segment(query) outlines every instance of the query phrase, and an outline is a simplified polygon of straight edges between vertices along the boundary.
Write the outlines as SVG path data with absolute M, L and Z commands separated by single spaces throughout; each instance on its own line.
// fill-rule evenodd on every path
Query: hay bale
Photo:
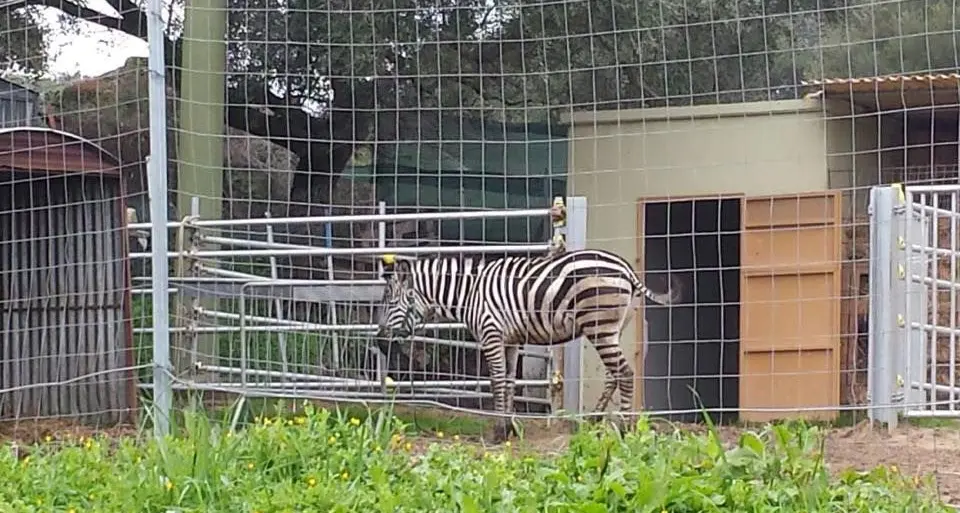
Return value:
M 857 216 L 843 227 L 842 241 L 843 249 L 842 257 L 841 322 L 841 386 L 844 404 L 864 404 L 866 400 L 866 371 L 868 362 L 867 347 L 866 321 L 869 310 L 869 291 L 863 285 L 869 269 L 869 219 L 865 216 Z

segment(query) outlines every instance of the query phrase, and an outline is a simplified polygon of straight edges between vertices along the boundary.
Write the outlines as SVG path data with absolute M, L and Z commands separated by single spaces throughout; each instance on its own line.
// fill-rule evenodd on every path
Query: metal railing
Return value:
M 902 188 L 898 186 L 875 187 L 871 194 L 871 240 L 869 372 L 869 391 L 872 419 L 888 423 L 891 428 L 895 428 L 899 417 L 960 417 L 958 375 L 958 305 L 960 244 L 957 239 L 960 217 L 960 185 L 909 186 Z
M 355 323 L 337 317 L 337 311 L 349 306 L 371 310 L 382 295 L 382 279 L 334 279 L 334 256 L 398 254 L 472 254 L 548 252 L 583 246 L 584 235 L 576 232 L 567 240 L 566 206 L 560 200 L 553 208 L 387 215 L 381 202 L 379 214 L 361 215 L 215 220 L 197 219 L 197 201 L 193 202 L 193 212 L 182 221 L 166 222 L 166 228 L 178 230 L 177 250 L 165 253 L 180 264 L 175 268 L 189 271 L 169 276 L 170 290 L 181 305 L 193 299 L 184 316 L 174 316 L 167 331 L 180 337 L 178 347 L 192 347 L 189 373 L 194 379 L 183 379 L 184 369 L 173 369 L 169 353 L 154 364 L 175 374 L 169 389 L 211 389 L 263 395 L 276 394 L 333 399 L 389 398 L 400 401 L 408 399 L 492 399 L 489 380 L 476 375 L 434 376 L 429 379 L 390 379 L 390 362 L 373 335 L 378 327 L 370 322 Z M 539 244 L 466 245 L 430 247 L 387 247 L 386 222 L 413 220 L 501 219 L 550 216 L 554 222 L 552 241 Z M 518 380 L 517 402 L 570 409 L 579 404 L 579 392 L 555 395 L 557 379 L 565 374 L 578 378 L 580 368 L 578 343 L 558 348 L 528 347 L 521 352 L 525 362 L 524 379 Z M 360 222 L 377 224 L 377 246 L 348 248 L 314 247 L 275 242 L 273 226 Z M 412 337 L 407 343 L 426 345 L 425 353 L 435 353 L 441 348 L 473 351 L 477 360 L 481 359 L 475 340 L 455 340 L 448 334 L 465 330 L 459 323 L 432 323 L 424 326 L 425 334 Z M 278 258 L 295 256 L 327 256 L 328 279 L 280 279 Z M 306 365 L 288 361 L 292 336 L 314 336 L 306 345 L 327 345 L 334 356 L 328 365 Z M 327 306 L 321 323 L 291 317 L 282 311 L 285 301 Z M 228 260 L 263 256 L 269 260 L 269 276 L 229 269 Z M 266 241 L 205 233 L 219 228 L 257 226 L 266 228 Z M 228 354 L 203 355 L 196 352 L 201 336 L 219 336 L 227 340 Z M 340 368 L 344 345 L 352 342 L 362 354 L 359 358 L 368 364 Z M 236 311 L 200 305 L 202 298 L 232 299 L 238 303 Z M 134 291 L 138 296 L 154 294 L 146 279 L 137 278 Z M 128 230 L 142 238 L 150 223 L 128 223 Z M 583 198 L 570 198 L 577 216 L 586 214 Z M 139 336 L 152 336 L 156 328 L 145 325 L 134 330 Z M 279 361 L 261 361 L 253 353 L 280 354 Z M 132 252 L 133 260 L 151 259 L 153 252 Z M 573 219 L 574 231 L 586 229 L 582 219 Z M 274 311 L 272 315 L 257 315 L 260 308 Z M 205 244 L 216 244 L 219 249 L 205 249 Z M 555 355 L 563 353 L 562 368 Z M 153 388 L 156 383 L 143 384 L 143 388 Z M 444 331 L 445 336 L 426 336 Z M 311 346 L 303 351 L 319 350 Z

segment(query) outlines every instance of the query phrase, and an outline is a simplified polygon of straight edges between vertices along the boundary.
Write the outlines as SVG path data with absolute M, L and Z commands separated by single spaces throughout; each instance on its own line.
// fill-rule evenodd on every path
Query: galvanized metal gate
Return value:
M 871 237 L 869 379 L 870 417 L 896 427 L 898 417 L 960 417 L 958 377 L 958 304 L 960 253 L 957 238 L 960 222 L 960 185 L 945 186 L 875 187 L 871 193 L 870 220 Z
M 175 356 L 190 358 L 173 385 L 177 389 L 227 391 L 246 396 L 313 398 L 329 400 L 356 400 L 425 401 L 471 409 L 490 407 L 490 379 L 482 374 L 477 343 L 466 334 L 462 324 L 439 322 L 425 325 L 426 335 L 388 344 L 370 337 L 377 329 L 369 312 L 382 297 L 383 282 L 378 273 L 376 279 L 337 277 L 331 272 L 327 280 L 278 278 L 277 257 L 297 255 L 338 255 L 375 257 L 382 254 L 486 254 L 529 253 L 583 248 L 586 240 L 586 198 L 570 197 L 558 204 L 566 214 L 561 222 L 554 214 L 555 208 L 410 214 L 370 214 L 326 217 L 201 220 L 196 214 L 173 226 L 184 227 L 177 239 L 190 242 L 181 253 L 169 253 L 185 262 L 177 267 L 190 272 L 171 279 L 185 308 L 170 331 L 178 336 Z M 401 247 L 387 247 L 387 219 L 493 219 L 548 217 L 553 220 L 554 239 L 548 243 Z M 580 411 L 581 340 L 559 347 L 525 346 L 515 402 L 528 405 L 530 409 Z M 273 241 L 271 225 L 353 223 L 366 222 L 378 224 L 377 246 L 354 245 L 347 248 L 301 246 Z M 266 225 L 266 241 L 218 234 L 217 228 L 256 224 Z M 252 274 L 254 267 L 230 267 L 254 255 L 270 259 L 270 275 Z M 404 361 L 390 354 L 389 348 L 400 343 L 418 346 Z M 219 335 L 210 352 L 201 351 L 200 337 L 208 333 Z M 199 298 L 221 298 L 217 308 L 199 307 Z M 215 241 L 221 248 L 207 250 L 202 244 Z M 142 230 L 150 225 L 133 223 L 127 229 Z M 134 259 L 150 258 L 150 253 L 132 253 Z M 138 328 L 137 333 L 151 332 L 151 328 Z

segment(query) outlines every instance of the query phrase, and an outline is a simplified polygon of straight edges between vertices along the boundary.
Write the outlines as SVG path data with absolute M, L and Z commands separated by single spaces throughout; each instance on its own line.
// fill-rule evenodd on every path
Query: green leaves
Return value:
M 303 415 L 261 419 L 241 432 L 230 432 L 195 412 L 184 416 L 184 434 L 160 442 L 94 439 L 55 440 L 28 449 L 30 458 L 18 457 L 11 448 L 0 449 L 0 504 L 12 504 L 16 511 L 183 512 L 296 512 L 367 511 L 383 513 L 424 512 L 632 512 L 649 513 L 720 512 L 759 513 L 912 511 L 920 513 L 949 511 L 923 488 L 891 467 L 830 478 L 822 462 L 819 430 L 797 423 L 776 425 L 759 432 L 746 432 L 729 448 L 712 428 L 704 435 L 677 432 L 657 434 L 642 420 L 635 431 L 622 436 L 605 428 L 591 427 L 573 437 L 566 452 L 545 455 L 522 449 L 522 445 L 504 450 L 490 450 L 457 441 L 436 443 L 422 450 L 404 433 L 407 428 L 391 415 L 381 414 L 362 419 L 309 408 Z

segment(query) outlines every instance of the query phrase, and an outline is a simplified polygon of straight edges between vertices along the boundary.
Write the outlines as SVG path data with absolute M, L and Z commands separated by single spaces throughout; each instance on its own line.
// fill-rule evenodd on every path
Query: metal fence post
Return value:
M 894 190 L 889 187 L 873 187 L 870 194 L 869 217 L 870 242 L 869 253 L 870 257 L 869 290 L 870 295 L 868 345 L 868 418 L 873 422 L 882 422 L 894 429 L 897 422 L 897 413 L 892 404 L 894 391 L 893 382 L 895 371 L 892 366 L 894 345 L 892 344 L 894 325 L 892 317 L 892 273 L 894 250 L 891 238 L 894 228 L 893 216 L 894 212 Z
M 162 437 L 169 433 L 172 402 L 172 388 L 169 339 L 169 303 L 167 207 L 168 203 L 167 178 L 167 129 L 164 48 L 166 40 L 162 15 L 164 4 L 162 0 L 149 0 L 147 6 L 149 55 L 148 60 L 149 81 L 148 86 L 150 158 L 147 163 L 151 226 L 151 233 L 153 353 L 153 419 L 155 436 Z
M 570 413 L 581 413 L 582 399 L 582 355 L 583 339 L 579 338 L 563 346 L 563 410 Z M 586 248 L 587 212 L 587 202 L 585 197 L 567 197 L 567 221 L 566 246 L 568 251 L 572 251 Z

